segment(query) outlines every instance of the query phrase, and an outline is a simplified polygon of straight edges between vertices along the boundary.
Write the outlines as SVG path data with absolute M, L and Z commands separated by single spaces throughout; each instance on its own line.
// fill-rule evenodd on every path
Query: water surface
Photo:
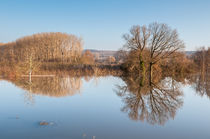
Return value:
M 199 91 L 198 82 L 191 83 L 183 82 L 167 78 L 150 86 L 146 86 L 140 87 L 129 79 L 109 76 L 110 77 L 60 77 L 32 78 L 31 82 L 26 78 L 15 80 L 0 80 L 0 138 L 13 138 L 17 139 L 30 138 L 52 138 L 94 139 L 141 139 L 165 139 L 186 139 L 184 138 L 196 139 L 200 138 L 205 139 L 210 139 L 210 130 L 210 100 L 205 89 L 202 94 Z M 47 122 L 49 125 L 40 125 L 40 122 Z

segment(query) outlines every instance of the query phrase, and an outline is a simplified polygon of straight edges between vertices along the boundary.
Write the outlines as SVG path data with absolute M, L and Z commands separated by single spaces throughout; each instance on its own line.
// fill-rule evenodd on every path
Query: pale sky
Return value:
M 77 35 L 83 37 L 84 41 L 84 48 L 94 49 L 117 50 L 123 46 L 124 42 L 122 35 L 128 32 L 131 26 L 136 25 L 147 25 L 153 22 L 166 23 L 174 29 L 177 29 L 181 39 L 186 43 L 186 50 L 194 50 L 201 46 L 210 46 L 210 0 L 134 0 L 0 0 L 0 42 L 7 42 L 14 41 L 18 38 L 36 33 L 45 32 L 64 32 Z

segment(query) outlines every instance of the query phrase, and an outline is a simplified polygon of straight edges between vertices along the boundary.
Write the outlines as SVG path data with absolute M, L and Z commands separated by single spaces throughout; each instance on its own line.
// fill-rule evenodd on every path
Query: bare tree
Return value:
M 119 63 L 117 64 L 121 63 L 125 62 L 125 60 L 127 56 L 127 52 L 123 50 L 118 50 L 120 51 L 117 51 L 114 55 L 115 58 L 117 63 Z
M 127 34 L 123 35 L 123 37 L 126 41 L 125 47 L 131 51 L 137 51 L 138 53 L 139 65 L 140 69 L 144 75 L 144 61 L 142 57 L 143 50 L 147 47 L 150 35 L 150 32 L 146 26 L 141 26 L 135 25 L 137 26 L 133 26 L 130 30 L 130 34 Z
M 82 50 L 82 39 L 74 35 L 57 32 L 55 33 L 45 33 L 35 34 L 31 36 L 27 36 L 20 39 L 16 40 L 14 47 L 14 53 L 18 60 L 19 61 L 23 61 L 26 57 L 28 48 L 32 50 L 36 53 L 35 57 L 37 60 L 41 60 L 47 62 L 56 60 L 61 61 L 75 61 L 81 56 Z
M 132 52 L 133 51 L 138 52 L 138 55 L 140 63 L 140 69 L 143 67 L 141 62 L 145 63 L 142 59 L 142 54 L 146 48 L 146 52 L 149 51 L 148 61 L 149 63 L 150 78 L 152 78 L 152 66 L 157 63 L 161 60 L 164 59 L 171 58 L 175 52 L 183 48 L 184 48 L 184 43 L 179 38 L 177 31 L 172 29 L 167 25 L 165 24 L 153 23 L 148 26 L 144 26 L 142 27 L 138 26 L 134 26 L 131 28 L 130 35 L 124 35 L 125 40 L 127 41 L 125 46 Z
M 82 54 L 82 63 L 85 64 L 90 65 L 94 64 L 95 60 L 94 56 L 91 52 L 91 51 L 88 50 L 86 51 Z
M 116 59 L 114 58 L 116 57 L 110 56 L 107 58 L 107 62 L 110 64 L 111 64 L 115 63 Z
M 152 74 L 152 65 L 155 64 L 162 59 L 170 58 L 175 52 L 185 47 L 183 41 L 180 40 L 178 34 L 176 30 L 171 29 L 168 25 L 164 24 L 153 23 L 149 25 L 150 35 L 151 35 L 148 43 L 149 45 L 150 57 L 149 70 L 151 74 L 150 75 Z
M 62 61 L 69 62 L 69 64 L 73 63 L 78 63 L 80 59 L 82 52 L 83 47 L 82 49 L 83 42 L 82 44 L 82 39 L 74 35 L 63 33 L 58 32 L 54 33 L 52 32 L 50 33 L 45 33 L 35 34 L 31 36 L 27 36 L 16 40 L 15 42 L 4 44 L 4 45 L 0 47 L 0 61 L 2 61 L 11 67 L 10 65 L 19 65 L 19 67 L 23 68 L 27 68 L 27 72 L 31 75 L 32 71 L 41 63 L 54 61 L 58 62 Z M 12 64 L 7 64 L 7 63 L 11 63 Z M 23 69 L 21 69 L 22 73 Z

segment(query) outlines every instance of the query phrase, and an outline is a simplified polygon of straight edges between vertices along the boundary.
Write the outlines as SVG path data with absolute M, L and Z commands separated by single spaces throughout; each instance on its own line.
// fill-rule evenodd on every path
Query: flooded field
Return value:
M 99 139 L 138 139 L 142 138 L 147 139 L 161 139 L 165 138 L 176 139 L 186 138 L 195 139 L 199 138 L 206 139 L 210 139 L 210 110 L 210 98 L 208 92 L 208 88 L 202 87 L 201 83 L 196 79 L 192 80 L 184 79 L 180 80 L 169 77 L 163 79 L 155 83 L 148 85 L 139 85 L 137 81 L 132 79 L 109 76 L 107 77 L 35 77 L 30 81 L 26 78 L 22 78 L 15 80 L 0 80 L 0 124 L 0 138 L 13 138 L 17 139 L 28 138 L 48 138 Z

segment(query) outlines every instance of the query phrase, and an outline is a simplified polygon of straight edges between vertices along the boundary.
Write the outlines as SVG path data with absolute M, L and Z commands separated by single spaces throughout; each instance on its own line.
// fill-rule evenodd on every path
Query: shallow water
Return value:
M 138 95 L 127 92 L 125 95 L 119 94 L 120 91 L 119 86 L 125 86 L 127 83 L 120 78 L 111 76 L 107 77 L 94 78 L 88 77 L 81 77 L 49 78 L 35 78 L 29 83 L 27 79 L 16 81 L 12 81 L 0 80 L 0 136 L 1 139 L 8 138 L 16 139 L 31 138 L 52 138 L 93 139 L 154 139 L 187 139 L 209 139 L 210 137 L 210 100 L 207 94 L 202 95 L 195 91 L 195 84 L 183 84 L 176 81 L 176 95 L 174 100 L 170 101 L 174 97 L 166 96 L 170 99 L 166 103 L 162 104 L 164 97 L 167 93 L 163 92 L 156 101 L 152 104 L 150 95 L 146 94 L 141 94 L 146 106 L 142 110 L 142 101 L 137 101 Z M 40 122 L 47 122 L 48 124 L 40 126 Z M 172 86 L 164 82 L 162 83 L 167 87 Z M 151 108 L 157 108 L 158 112 Z

